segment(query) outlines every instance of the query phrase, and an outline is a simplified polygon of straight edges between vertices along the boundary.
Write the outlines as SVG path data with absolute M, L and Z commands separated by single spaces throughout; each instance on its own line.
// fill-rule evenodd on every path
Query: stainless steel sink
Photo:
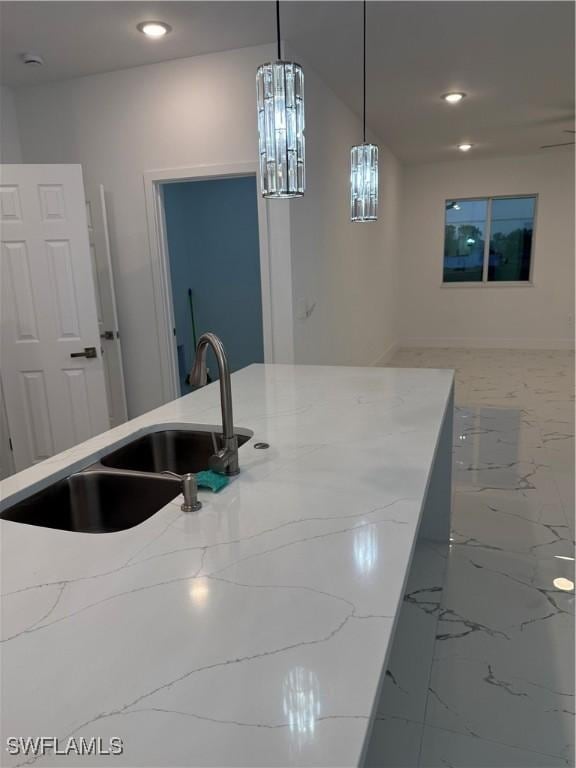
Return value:
M 179 430 L 163 430 L 145 435 L 114 451 L 100 459 L 100 463 L 106 467 L 148 472 L 160 472 L 168 470 L 179 474 L 192 473 L 208 469 L 210 457 L 218 451 L 221 446 L 221 438 L 219 434 L 205 431 Z M 239 447 L 249 440 L 251 436 L 235 432 Z
M 157 512 L 182 492 L 182 476 L 208 468 L 210 458 L 221 448 L 221 437 L 217 432 L 194 430 L 162 430 L 144 435 L 102 457 L 98 462 L 59 481 L 0 512 L 0 519 L 33 525 L 79 532 L 100 533 L 124 530 L 139 524 Z M 253 433 L 245 431 L 234 433 L 239 446 L 247 442 Z M 174 473 L 179 477 L 159 474 L 166 471 Z
M 204 333 L 199 340 L 195 364 L 190 378 L 198 387 L 207 384 L 206 349 L 211 346 L 218 362 L 222 416 L 222 427 L 191 430 L 166 429 L 146 434 L 109 453 L 90 466 L 54 483 L 48 487 L 0 512 L 0 519 L 26 524 L 72 531 L 98 533 L 125 530 L 143 522 L 182 492 L 185 500 L 180 509 L 186 513 L 198 511 L 202 505 L 197 495 L 198 484 L 194 474 L 209 468 L 231 477 L 239 473 L 238 447 L 248 441 L 253 433 L 245 430 L 236 431 L 233 426 L 231 389 L 229 369 L 222 341 L 212 333 Z
M 70 475 L 0 513 L 1 519 L 32 525 L 78 532 L 99 533 L 125 530 L 141 523 L 163 507 L 180 493 L 180 483 L 169 477 L 140 477 L 136 474 L 128 476 L 95 469 Z

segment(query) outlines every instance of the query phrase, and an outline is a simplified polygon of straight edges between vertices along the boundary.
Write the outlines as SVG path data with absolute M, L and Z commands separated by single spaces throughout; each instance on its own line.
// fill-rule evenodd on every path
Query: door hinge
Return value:
M 9 437 L 8 440 L 10 450 L 13 452 L 13 445 L 11 437 Z

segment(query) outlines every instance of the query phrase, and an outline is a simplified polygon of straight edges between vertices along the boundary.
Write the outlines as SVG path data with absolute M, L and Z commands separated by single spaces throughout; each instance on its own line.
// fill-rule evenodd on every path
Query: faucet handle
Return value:
M 210 470 L 219 474 L 226 474 L 227 468 L 227 454 L 224 449 L 214 453 L 209 459 L 209 466 Z
M 210 469 L 220 474 L 235 475 L 239 473 L 238 456 L 238 440 L 235 435 L 231 438 L 223 438 L 223 448 L 212 455 L 209 460 L 209 465 Z

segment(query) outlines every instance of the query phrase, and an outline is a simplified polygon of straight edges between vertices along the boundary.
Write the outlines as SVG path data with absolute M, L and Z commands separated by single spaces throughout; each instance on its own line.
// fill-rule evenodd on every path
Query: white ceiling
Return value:
M 540 145 L 573 140 L 565 131 L 574 127 L 574 3 L 567 1 L 516 1 L 456 0 L 446 2 L 408 0 L 368 3 L 368 123 L 403 161 L 420 162 L 453 157 L 456 143 L 467 140 L 475 144 L 472 155 L 534 152 Z M 14 86 L 53 81 L 177 58 L 271 42 L 276 32 L 273 2 L 88 2 L 5 2 L 1 3 L 1 82 Z M 351 108 L 361 112 L 361 3 L 335 0 L 292 2 L 285 0 L 282 4 L 282 36 L 312 65 Z M 150 41 L 136 30 L 137 22 L 157 18 L 173 26 L 173 32 L 162 40 Z M 450 89 L 468 92 L 468 99 L 451 108 L 439 96 Z M 44 56 L 44 68 L 25 67 L 19 56 L 28 50 Z M 564 148 L 541 151 L 564 152 Z

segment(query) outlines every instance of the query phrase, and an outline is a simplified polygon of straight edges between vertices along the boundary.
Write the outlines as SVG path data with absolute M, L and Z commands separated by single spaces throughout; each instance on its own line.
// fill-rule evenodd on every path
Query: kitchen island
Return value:
M 417 539 L 449 540 L 453 371 L 255 364 L 232 375 L 235 426 L 255 433 L 239 450 L 241 473 L 218 494 L 200 490 L 203 507 L 198 513 L 182 513 L 179 497 L 138 526 L 114 533 L 89 534 L 0 521 L 2 567 L 2 731 L 4 764 L 142 766 L 357 766 L 363 761 Z M 216 425 L 221 421 L 217 382 L 144 415 L 1 482 L 0 491 L 3 507 L 90 463 L 137 434 L 164 425 Z M 5 746 L 8 737 L 58 736 L 61 749 L 70 737 L 122 739 L 123 754 L 97 757 L 8 755 Z

